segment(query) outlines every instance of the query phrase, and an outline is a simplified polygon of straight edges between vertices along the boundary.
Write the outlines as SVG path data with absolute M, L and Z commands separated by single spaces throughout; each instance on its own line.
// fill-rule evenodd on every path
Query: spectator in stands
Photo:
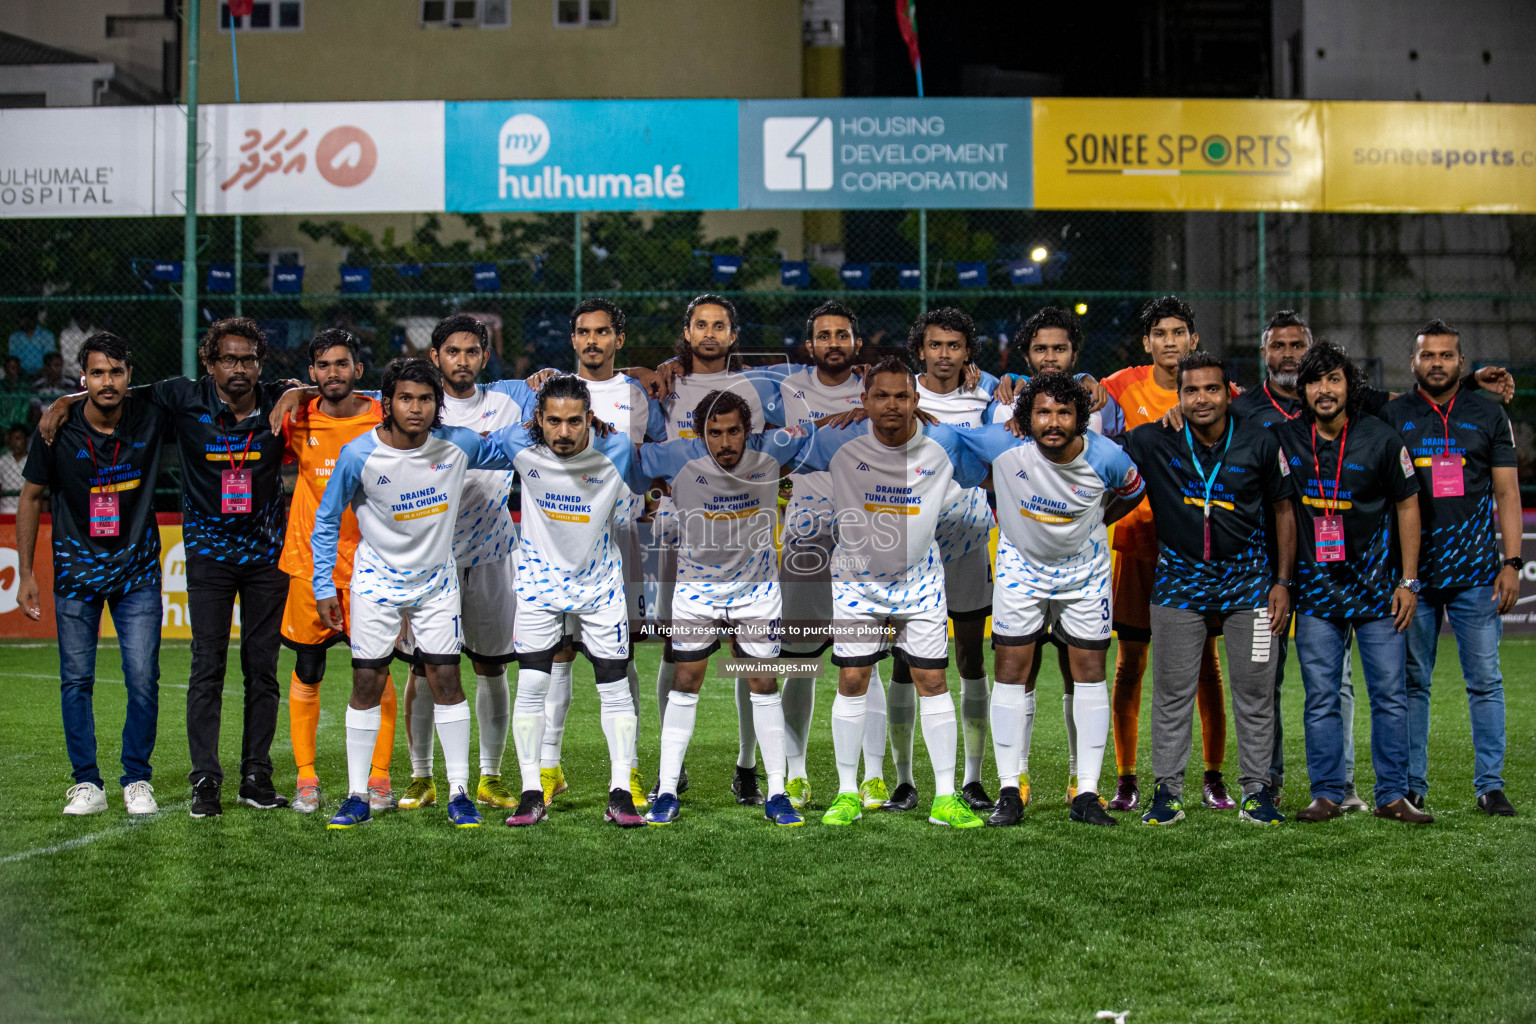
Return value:
M 22 473 L 28 451 L 29 431 L 23 423 L 15 422 L 8 427 L 5 434 L 6 450 L 0 454 L 0 514 L 16 514 L 18 507 L 18 498 L 24 481 Z
M 64 375 L 64 360 L 58 352 L 50 352 L 44 358 L 42 372 L 31 385 L 34 404 L 39 413 L 56 398 L 73 393 L 78 390 Z
M 79 364 L 80 350 L 86 339 L 97 332 L 98 328 L 93 325 L 89 309 L 84 306 L 77 306 L 71 312 L 70 322 L 58 333 L 58 349 L 66 371 L 72 373 Z
M 56 351 L 55 335 L 40 325 L 37 311 L 25 311 L 19 317 L 19 329 L 10 334 L 8 354 L 19 359 L 23 376 L 35 375 L 42 371 L 45 354 Z
M 31 392 L 23 376 L 19 358 L 12 356 L 6 358 L 3 380 L 0 380 L 0 423 L 11 423 L 28 420 L 31 408 Z

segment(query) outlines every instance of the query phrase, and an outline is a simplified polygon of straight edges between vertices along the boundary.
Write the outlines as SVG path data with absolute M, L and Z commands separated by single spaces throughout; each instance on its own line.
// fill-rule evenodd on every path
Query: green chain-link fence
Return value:
M 1022 369 L 1005 344 L 1023 317 L 1050 302 L 1078 310 L 1087 336 L 1080 367 L 1099 375 L 1143 361 L 1136 313 L 1150 297 L 1177 291 L 1195 306 L 1203 347 L 1228 355 L 1240 384 L 1258 381 L 1257 341 L 1268 312 L 1291 307 L 1308 316 L 1317 334 L 1346 344 L 1379 383 L 1404 388 L 1411 342 L 1416 326 L 1436 315 L 1461 328 L 1469 359 L 1516 367 L 1521 391 L 1511 410 L 1524 448 L 1536 439 L 1536 366 L 1529 364 L 1536 319 L 1536 228 L 1530 218 L 1448 216 L 975 210 L 928 213 L 926 275 L 921 274 L 919 215 L 911 210 L 804 215 L 804 232 L 757 228 L 731 233 L 732 215 L 620 213 L 507 217 L 428 215 L 405 219 L 245 218 L 238 275 L 232 218 L 202 218 L 203 250 L 195 273 L 203 322 L 240 311 L 261 321 L 273 343 L 267 376 L 302 376 L 304 343 L 321 326 L 346 325 L 364 339 L 374 370 L 394 355 L 423 346 L 432 321 L 458 309 L 483 314 L 497 324 L 498 356 L 488 373 L 519 377 L 532 367 L 571 367 L 567 312 L 578 296 L 600 294 L 617 300 L 629 312 L 628 361 L 653 365 L 673 348 L 686 300 L 705 289 L 732 294 L 744 317 L 743 348 L 793 358 L 809 308 L 833 296 L 857 309 L 869 345 L 899 347 L 922 304 L 960 306 L 975 316 L 984 338 L 979 362 L 985 370 Z M 0 221 L 0 334 L 9 334 L 35 315 L 56 341 L 71 328 L 108 328 L 134 343 L 140 382 L 180 372 L 180 291 L 162 266 L 180 260 L 182 221 L 158 219 Z M 0 421 L 11 422 L 35 410 L 32 367 L 0 384 Z M 316 252 L 340 253 L 348 272 L 317 262 Z M 1523 464 L 1522 480 L 1536 503 L 1536 473 Z M 238 291 L 208 292 L 213 263 L 224 286 Z M 307 249 L 310 254 L 301 281 L 291 280 Z

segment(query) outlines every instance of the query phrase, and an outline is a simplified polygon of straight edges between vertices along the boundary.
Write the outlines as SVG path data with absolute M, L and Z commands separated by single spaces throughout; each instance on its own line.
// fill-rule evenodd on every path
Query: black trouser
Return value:
M 280 640 L 280 623 L 286 601 L 289 577 L 275 566 L 240 566 L 196 557 L 187 559 L 188 608 L 192 634 L 190 675 L 187 698 L 187 732 L 192 769 L 188 776 L 194 784 L 206 776 L 222 782 L 223 775 L 218 752 L 222 705 L 234 600 L 238 594 L 242 611 L 240 661 L 244 684 L 244 716 L 242 740 L 241 775 L 271 775 L 270 747 L 275 733 L 280 698 L 276 672 Z

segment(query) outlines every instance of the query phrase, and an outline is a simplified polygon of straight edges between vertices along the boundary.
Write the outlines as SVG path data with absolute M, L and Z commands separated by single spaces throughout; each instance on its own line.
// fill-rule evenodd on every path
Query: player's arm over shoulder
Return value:
M 602 438 L 592 433 L 590 443 L 595 445 L 617 469 L 626 485 L 633 493 L 642 494 L 648 489 L 652 477 L 645 474 L 641 466 L 641 461 L 636 452 L 636 447 L 627 435 L 616 432 Z
M 954 482 L 962 488 L 980 487 L 990 473 L 989 468 L 964 442 L 962 435 L 968 432 L 956 430 L 943 424 L 921 425 L 928 438 L 943 447 L 954 466 Z

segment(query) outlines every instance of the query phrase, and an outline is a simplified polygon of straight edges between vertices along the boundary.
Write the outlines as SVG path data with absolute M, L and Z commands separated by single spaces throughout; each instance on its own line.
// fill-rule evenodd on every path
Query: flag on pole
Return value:
M 918 97 L 923 97 L 922 72 L 918 33 L 916 22 L 916 0 L 895 0 L 896 14 L 900 32 L 908 51 L 910 60 L 916 76 Z
M 228 0 L 227 7 L 228 5 L 229 15 L 233 18 L 249 16 L 252 12 L 254 0 Z

